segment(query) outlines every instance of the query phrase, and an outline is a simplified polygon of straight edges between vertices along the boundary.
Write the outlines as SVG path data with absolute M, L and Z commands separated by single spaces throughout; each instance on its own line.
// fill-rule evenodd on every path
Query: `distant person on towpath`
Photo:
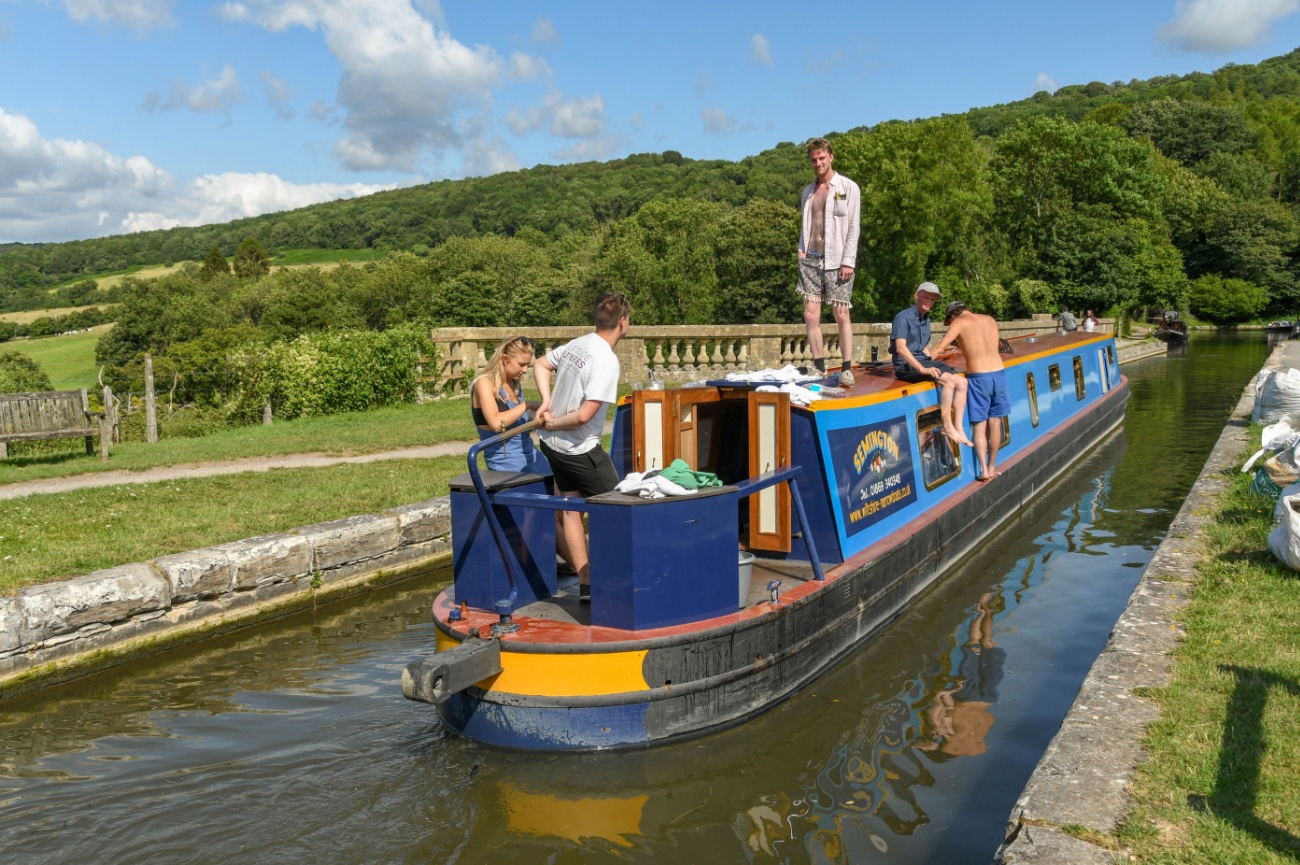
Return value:
M 798 272 L 797 289 L 804 299 L 804 319 L 814 365 L 821 374 L 826 372 L 825 350 L 821 326 L 822 304 L 830 302 L 838 331 L 841 360 L 840 385 L 849 389 L 856 383 L 852 371 L 852 328 L 850 315 L 857 247 L 860 230 L 861 195 L 858 185 L 832 169 L 834 157 L 832 145 L 824 137 L 808 141 L 807 151 L 816 179 L 802 191 L 802 226 L 798 249 Z
M 535 363 L 534 376 L 542 401 L 537 417 L 543 422 L 540 449 L 552 468 L 557 493 L 569 497 L 589 497 L 613 490 L 620 480 L 609 456 L 600 445 L 609 405 L 616 401 L 621 365 L 613 349 L 630 328 L 630 305 L 622 293 L 604 293 L 597 298 L 593 312 L 595 331 L 550 351 Z M 572 566 L 579 574 L 580 600 L 590 602 L 589 558 L 581 512 L 562 510 L 562 530 Z M 552 376 L 556 388 L 552 394 Z
M 1060 328 L 1065 332 L 1072 332 L 1078 329 L 1078 323 L 1076 318 L 1072 312 L 1065 308 L 1062 308 L 1059 317 Z
M 947 305 L 945 319 L 948 330 L 935 349 L 938 354 L 955 342 L 965 356 L 967 381 L 969 388 L 968 410 L 974 437 L 974 451 L 979 465 L 977 480 L 986 481 L 996 476 L 996 459 L 1002 436 L 1002 418 L 1010 415 L 1010 402 L 1004 366 L 999 353 L 999 332 L 997 322 L 993 317 L 972 312 L 959 300 Z
M 889 351 L 893 356 L 894 375 L 897 379 L 908 382 L 937 382 L 941 389 L 940 398 L 942 428 L 945 435 L 953 441 L 970 446 L 974 444 L 961 429 L 967 401 L 967 381 L 950 366 L 931 357 L 926 350 L 931 338 L 930 310 L 941 296 L 940 288 L 932 282 L 923 282 L 915 291 L 913 304 L 896 315 L 891 326 Z

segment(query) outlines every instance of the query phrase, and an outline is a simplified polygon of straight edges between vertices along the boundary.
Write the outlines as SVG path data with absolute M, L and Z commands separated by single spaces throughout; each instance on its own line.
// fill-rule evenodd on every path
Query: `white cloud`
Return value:
M 1056 91 L 1058 87 L 1057 82 L 1054 78 L 1045 72 L 1040 71 L 1036 77 L 1033 92 L 1046 91 L 1052 93 Z
M 557 43 L 561 40 L 552 22 L 548 19 L 539 19 L 532 30 L 531 39 L 534 43 L 543 44 Z
M 700 114 L 704 132 L 709 133 L 724 135 L 730 132 L 736 124 L 738 120 L 719 107 L 701 109 Z
M 596 138 L 579 141 L 569 147 L 550 153 L 551 157 L 559 161 L 582 161 L 601 160 L 617 152 L 625 147 L 627 143 L 623 136 L 613 135 L 603 135 Z
M 754 34 L 751 40 L 750 51 L 750 57 L 753 61 L 762 65 L 770 67 L 774 65 L 774 61 L 767 38 L 762 34 Z
M 171 14 L 173 0 L 64 0 L 64 4 L 70 16 L 79 23 L 94 19 L 143 32 L 175 24 Z
M 695 94 L 702 97 L 712 88 L 716 86 L 716 82 L 711 78 L 705 69 L 700 69 L 697 76 L 694 88 Z
M 510 57 L 509 72 L 510 77 L 519 80 L 531 80 L 539 77 L 552 75 L 552 69 L 544 59 L 518 52 L 514 52 Z
M 606 128 L 603 97 L 599 94 L 589 98 L 581 96 L 566 100 L 562 92 L 553 89 L 545 96 L 543 107 L 511 107 L 505 118 L 506 125 L 517 135 L 523 135 L 549 125 L 549 132 L 553 137 L 593 139 L 603 134 Z
M 165 101 L 156 90 L 147 96 L 144 107 L 148 110 L 167 111 L 184 108 L 200 113 L 211 113 L 228 110 L 243 99 L 235 70 L 227 64 L 215 79 L 202 83 L 196 88 L 192 89 L 182 80 L 173 81 L 170 92 Z
M 643 116 L 638 113 L 631 113 L 628 119 L 629 124 L 633 129 L 638 131 L 644 128 L 646 122 Z
M 0 110 L 0 241 L 49 242 L 100 236 L 147 229 L 218 222 L 369 193 L 391 187 L 360 184 L 294 184 L 269 174 L 233 174 L 207 175 L 189 183 L 180 183 L 173 175 L 141 156 L 120 157 L 89 141 L 44 138 L 29 118 Z
M 591 98 L 579 97 L 566 101 L 561 93 L 553 91 L 544 100 L 546 110 L 550 116 L 551 124 L 550 131 L 553 136 L 569 138 L 595 138 L 605 131 L 604 99 L 598 94 Z
M 290 103 L 293 95 L 291 89 L 281 80 L 267 71 L 260 72 L 260 77 L 265 89 L 268 101 L 276 115 L 282 119 L 292 119 L 295 115 L 295 111 Z
M 381 185 L 320 183 L 308 184 L 294 184 L 272 174 L 260 173 L 250 174 L 228 172 L 220 174 L 201 176 L 178 190 L 176 195 L 164 202 L 164 208 L 128 212 L 121 220 L 121 230 L 130 232 L 219 223 L 302 207 L 327 201 L 360 196 L 387 189 L 395 188 L 396 184 Z
M 546 115 L 541 108 L 532 107 L 521 109 L 517 106 L 511 108 L 505 118 L 505 122 L 514 134 L 523 135 L 540 128 L 546 123 Z
M 417 170 L 425 157 L 440 161 L 449 153 L 482 143 L 463 134 L 462 120 L 475 116 L 487 116 L 493 89 L 507 72 L 506 65 L 492 47 L 469 47 L 455 40 L 443 27 L 435 5 L 421 2 L 420 7 L 431 11 L 433 20 L 416 9 L 410 0 L 295 0 L 286 4 L 269 0 L 225 3 L 219 11 L 227 20 L 252 22 L 274 32 L 300 26 L 323 32 L 326 44 L 344 68 L 338 91 L 337 105 L 344 113 L 345 137 L 336 143 L 335 155 L 345 167 L 355 170 Z
M 1202 51 L 1212 53 L 1224 53 L 1256 45 L 1265 39 L 1273 22 L 1293 14 L 1300 9 L 1300 0 L 1180 0 L 1175 5 L 1175 18 L 1161 27 L 1157 33 L 1160 39 L 1183 51 Z

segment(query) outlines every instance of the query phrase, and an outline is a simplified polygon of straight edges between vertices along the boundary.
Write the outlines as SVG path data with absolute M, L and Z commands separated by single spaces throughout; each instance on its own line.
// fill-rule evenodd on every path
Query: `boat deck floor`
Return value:
M 537 601 L 516 609 L 515 615 L 534 619 L 586 626 L 591 624 L 590 615 L 591 605 L 579 602 L 578 577 L 568 576 L 558 579 L 558 592 L 555 596 Z M 767 601 L 770 597 L 768 586 L 772 581 L 778 581 L 781 594 L 814 578 L 811 566 L 807 562 L 777 560 L 756 558 L 753 565 L 749 606 Z M 454 586 L 448 588 L 448 594 L 454 601 Z

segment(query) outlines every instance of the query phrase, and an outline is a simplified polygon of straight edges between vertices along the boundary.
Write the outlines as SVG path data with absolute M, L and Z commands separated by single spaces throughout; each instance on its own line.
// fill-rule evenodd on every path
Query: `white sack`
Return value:
M 1267 370 L 1261 376 L 1262 382 L 1257 387 L 1257 395 L 1254 415 L 1257 421 L 1270 425 L 1274 424 L 1286 416 L 1294 414 L 1300 415 L 1300 371 L 1293 368 L 1282 372 L 1274 372 L 1269 375 Z
M 1281 519 L 1270 534 L 1268 540 L 1269 551 L 1280 561 L 1294 570 L 1300 570 L 1300 510 L 1300 495 L 1282 496 L 1279 502 L 1278 509 L 1282 511 Z

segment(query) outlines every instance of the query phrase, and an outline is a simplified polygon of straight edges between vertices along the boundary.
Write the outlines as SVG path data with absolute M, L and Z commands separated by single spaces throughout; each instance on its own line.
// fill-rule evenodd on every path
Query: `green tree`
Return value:
M 206 281 L 220 275 L 225 275 L 231 272 L 230 266 L 225 257 L 221 252 L 218 246 L 214 244 L 209 249 L 204 259 L 199 272 L 200 278 Z
M 1017 269 L 1022 276 L 1051 282 L 1063 303 L 1101 308 L 1147 303 L 1175 303 L 1182 298 L 1186 283 L 1180 254 L 1170 241 L 1169 228 L 1160 211 L 1167 181 L 1158 169 L 1156 154 L 1149 143 L 1130 139 L 1114 127 L 1049 118 L 1038 118 L 1008 130 L 996 144 L 993 165 L 997 224 L 1008 242 Z
M 1197 316 L 1219 322 L 1237 322 L 1250 319 L 1265 309 L 1269 301 L 1269 294 L 1266 288 L 1240 279 L 1224 278 L 1216 274 L 1206 274 L 1191 283 L 1188 298 L 1191 309 Z
M 0 393 L 37 392 L 54 390 L 53 386 L 46 372 L 39 362 L 25 354 L 14 350 L 0 351 Z
M 1136 106 L 1120 122 L 1132 135 L 1149 139 L 1163 154 L 1188 166 L 1199 165 L 1217 154 L 1240 154 L 1253 147 L 1258 137 L 1239 107 L 1165 98 Z
M 977 142 L 969 125 L 959 117 L 935 120 L 885 123 L 866 133 L 849 134 L 835 140 L 835 168 L 857 182 L 862 190 L 862 227 L 858 250 L 854 300 L 868 311 L 883 314 L 908 304 L 918 283 L 937 278 L 943 270 L 957 286 L 970 290 L 977 281 L 996 280 L 987 241 L 993 210 L 987 151 Z
M 263 276 L 270 272 L 270 259 L 262 245 L 254 238 L 250 236 L 242 242 L 235 253 L 233 267 L 235 275 L 242 279 L 248 279 Z

